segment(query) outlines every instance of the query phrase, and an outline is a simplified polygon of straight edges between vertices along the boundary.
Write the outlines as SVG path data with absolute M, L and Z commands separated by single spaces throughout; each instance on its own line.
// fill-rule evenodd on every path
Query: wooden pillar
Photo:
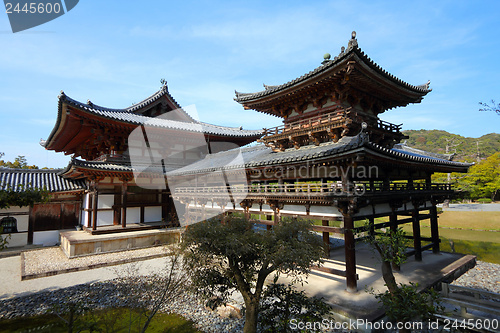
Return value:
M 126 221 L 127 203 L 127 183 L 124 181 L 122 184 L 122 211 L 121 216 L 122 220 L 121 223 L 123 228 L 127 227 L 126 226 Z
M 170 217 L 168 216 L 169 210 L 169 206 L 168 195 L 167 193 L 163 191 L 160 195 L 160 201 L 162 209 L 162 220 L 166 222 L 167 222 L 168 218 Z
M 413 238 L 414 244 L 415 256 L 415 260 L 418 261 L 422 261 L 421 239 L 420 226 L 420 218 L 418 208 L 418 203 L 413 202 L 414 207 L 412 213 Z
M 145 219 L 145 208 L 146 207 L 142 206 L 140 208 L 140 223 L 144 223 Z
M 431 175 L 432 175 L 430 172 L 428 175 L 427 173 L 426 180 L 426 186 L 427 190 L 430 190 L 431 188 L 432 182 Z
M 29 215 L 28 229 L 28 233 L 27 244 L 29 245 L 33 244 L 34 233 L 35 219 L 33 211 L 33 207 L 29 207 Z
M 272 216 L 270 215 L 266 215 L 266 220 L 271 221 L 272 221 Z M 269 225 L 265 226 L 267 227 L 267 230 L 271 230 L 272 229 L 272 225 L 267 224 Z
M 343 216 L 344 228 L 345 251 L 346 273 L 346 287 L 347 292 L 353 293 L 357 292 L 357 282 L 356 267 L 355 246 L 355 242 L 353 230 L 354 226 L 352 214 L 348 213 Z
M 119 225 L 121 221 L 120 217 L 121 207 L 121 195 L 120 190 L 115 187 L 114 199 L 113 218 L 113 225 Z
M 325 251 L 326 258 L 327 257 L 329 257 L 330 253 L 330 233 L 325 231 L 323 233 L 323 240 Z M 322 220 L 322 225 L 325 226 L 329 226 L 329 221 L 327 220 Z
M 92 228 L 92 220 L 93 202 L 93 194 L 92 196 L 89 192 L 88 199 L 88 210 L 85 206 L 85 209 L 87 209 L 87 228 L 90 229 Z
M 430 213 L 431 217 L 430 218 L 431 236 L 433 244 L 433 253 L 437 253 L 436 254 L 440 252 L 440 242 L 438 224 L 438 220 L 436 203 L 432 201 L 432 205 L 430 209 Z
M 280 221 L 280 217 L 279 210 L 280 209 L 276 208 L 274 210 L 273 208 L 274 214 L 274 224 L 278 224 Z
M 98 201 L 98 190 L 97 185 L 96 183 L 94 188 L 93 195 L 93 199 L 92 218 L 92 230 L 96 230 L 97 229 L 97 225 Z

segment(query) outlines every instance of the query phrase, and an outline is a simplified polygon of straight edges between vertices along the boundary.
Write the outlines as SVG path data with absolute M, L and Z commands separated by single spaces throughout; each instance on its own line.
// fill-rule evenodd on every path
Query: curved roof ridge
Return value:
M 403 80 L 388 72 L 376 63 L 361 50 L 356 39 L 356 34 L 354 31 L 346 49 L 343 45 L 340 52 L 333 60 L 324 60 L 321 65 L 302 75 L 283 84 L 270 86 L 264 84 L 265 90 L 252 93 L 243 93 L 235 91 L 236 94 L 235 101 L 242 102 L 255 98 L 267 95 L 277 91 L 285 89 L 294 84 L 305 80 L 340 63 L 345 58 L 353 54 L 358 55 L 361 59 L 380 73 L 393 81 L 410 89 L 423 93 L 427 93 L 433 90 L 429 88 L 430 80 L 426 84 L 418 85 L 413 85 Z
M 62 92 L 59 97 L 60 109 L 63 102 L 76 106 L 86 111 L 109 119 L 113 119 L 136 125 L 147 125 L 155 127 L 160 127 L 184 130 L 193 130 L 198 132 L 193 126 L 199 125 L 201 127 L 199 132 L 204 132 L 207 134 L 233 136 L 256 137 L 262 134 L 262 130 L 244 130 L 240 127 L 230 127 L 210 124 L 195 120 L 191 116 L 192 122 L 188 122 L 177 120 L 164 119 L 160 117 L 151 117 L 120 109 L 114 109 L 99 107 L 92 103 L 90 104 L 82 103 L 69 97 Z M 47 141 L 53 136 L 51 135 Z
M 145 107 L 149 105 L 157 100 L 163 96 L 168 96 L 170 100 L 174 103 L 177 108 L 181 108 L 181 107 L 170 94 L 168 91 L 168 88 L 166 82 L 164 82 L 161 89 L 151 95 L 140 102 L 132 105 L 126 108 L 112 108 L 101 106 L 92 102 L 89 100 L 85 103 L 76 100 L 67 96 L 62 90 L 59 96 L 59 100 L 63 99 L 68 102 L 86 108 L 104 111 L 117 112 L 133 113 L 135 111 Z

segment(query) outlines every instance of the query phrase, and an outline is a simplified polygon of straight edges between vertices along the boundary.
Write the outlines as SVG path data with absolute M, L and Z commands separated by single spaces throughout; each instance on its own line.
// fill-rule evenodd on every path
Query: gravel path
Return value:
M 83 268 L 87 269 L 98 266 L 101 264 L 111 265 L 114 263 L 122 263 L 133 260 L 141 259 L 146 259 L 165 254 L 165 248 L 162 246 L 125 251 L 86 256 L 69 259 L 59 247 L 47 248 L 24 252 L 24 261 L 22 262 L 24 275 L 31 275 L 68 270 L 68 269 Z
M 464 274 L 459 278 L 452 283 L 453 284 L 466 287 L 481 289 L 492 292 L 500 293 L 500 264 L 495 264 L 481 261 L 477 261 L 477 263 L 475 267 Z

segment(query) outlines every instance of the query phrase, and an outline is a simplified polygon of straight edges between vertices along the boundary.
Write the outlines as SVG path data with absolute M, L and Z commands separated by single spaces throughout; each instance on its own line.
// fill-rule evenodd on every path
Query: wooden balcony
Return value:
M 378 196 L 382 197 L 389 196 L 396 196 L 418 194 L 452 194 L 453 190 L 450 184 L 441 184 L 437 183 L 427 184 L 422 184 L 418 183 L 414 184 L 392 182 L 388 184 L 364 182 L 352 183 L 344 185 L 338 181 L 334 183 L 305 183 L 283 184 L 256 184 L 244 185 L 246 184 L 232 186 L 182 187 L 176 188 L 173 197 L 177 200 L 214 200 L 227 198 L 230 196 L 237 198 L 244 199 L 263 200 L 267 199 L 302 200 L 309 200 L 321 202 L 330 202 L 336 198 L 359 196 L 371 197 Z
M 401 125 L 397 125 L 377 119 L 366 119 L 367 117 L 360 114 L 349 108 L 340 110 L 292 122 L 289 122 L 279 126 L 263 129 L 264 134 L 259 141 L 263 143 L 277 151 L 283 150 L 292 146 L 296 148 L 310 143 L 319 144 L 326 141 L 338 141 L 342 136 L 349 135 L 356 135 L 361 128 L 361 123 L 366 122 L 368 126 L 367 130 L 373 137 L 373 142 L 380 143 L 380 140 L 387 139 L 399 141 L 404 136 L 401 132 Z

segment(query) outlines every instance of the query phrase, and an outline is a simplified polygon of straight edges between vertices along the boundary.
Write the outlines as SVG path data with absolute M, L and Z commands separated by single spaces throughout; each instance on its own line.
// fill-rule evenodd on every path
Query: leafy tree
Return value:
M 239 217 L 229 217 L 225 219 L 215 218 L 189 226 L 184 233 L 182 246 L 185 251 L 184 258 L 190 273 L 194 289 L 199 295 L 206 299 L 217 297 L 216 303 L 223 304 L 227 302 L 231 293 L 237 290 L 242 294 L 245 304 L 245 333 L 256 332 L 260 303 L 266 278 L 272 273 L 279 274 L 287 274 L 295 282 L 301 281 L 301 277 L 308 274 L 312 265 L 316 263 L 320 263 L 324 250 L 320 239 L 310 230 L 311 222 L 297 219 L 284 219 L 270 230 L 264 230 L 257 228 L 255 223 Z
M 30 188 L 24 188 L 23 186 L 19 186 L 14 189 L 9 186 L 1 186 L 4 184 L 0 184 L 0 209 L 4 209 L 13 206 L 17 206 L 21 207 L 28 206 L 32 206 L 38 202 L 45 202 L 48 196 L 48 191 L 44 189 Z
M 472 162 L 477 161 L 478 151 L 482 159 L 486 158 L 499 151 L 500 151 L 500 134 L 496 133 L 489 133 L 477 138 L 464 137 L 459 135 L 440 130 L 407 130 L 402 133 L 410 137 L 406 141 L 409 146 L 430 152 L 443 154 L 447 154 L 446 147 L 448 146 L 448 153 L 456 153 L 453 160 L 457 161 Z
M 20 155 L 15 158 L 14 162 L 0 160 L 0 167 L 14 168 L 17 169 L 38 169 L 38 166 L 34 165 L 28 165 L 26 157 L 22 155 Z M 4 156 L 5 154 L 1 152 L 0 153 L 0 158 Z
M 405 237 L 405 233 L 401 227 L 392 232 L 380 233 L 376 235 L 372 235 L 367 238 L 367 242 L 373 246 L 379 254 L 382 262 L 381 268 L 384 281 L 391 295 L 395 295 L 398 291 L 398 289 L 393 272 L 392 266 L 401 266 L 406 260 L 405 252 L 408 245 L 408 241 Z
M 495 200 L 500 194 L 500 152 L 491 156 L 470 168 L 465 181 L 466 186 L 468 186 L 470 193 L 472 199 L 482 198 L 486 197 Z
M 433 319 L 433 315 L 443 311 L 445 307 L 441 306 L 441 301 L 439 293 L 434 290 L 418 293 L 418 284 L 409 283 L 409 285 L 399 284 L 394 294 L 387 291 L 385 293 L 377 294 L 375 297 L 381 301 L 386 311 L 386 314 L 391 321 L 396 322 L 413 322 L 417 319 L 423 322 L 427 322 Z M 407 330 L 401 329 L 400 331 L 402 332 Z
M 7 249 L 8 239 L 12 238 L 10 234 L 6 236 L 2 236 L 3 230 L 3 226 L 0 226 L 0 251 L 4 250 L 6 247 Z
M 290 322 L 293 318 L 300 322 L 321 322 L 331 310 L 330 306 L 321 299 L 313 297 L 307 297 L 303 291 L 297 291 L 291 284 L 287 285 L 278 283 L 276 278 L 274 283 L 270 284 L 264 292 L 260 307 L 259 322 L 261 326 L 261 331 L 270 333 L 279 332 L 293 332 Z
M 406 257 L 405 253 L 408 242 L 402 229 L 400 227 L 395 231 L 391 231 L 372 235 L 366 239 L 378 252 L 382 261 L 382 275 L 386 286 L 388 290 L 383 293 L 375 294 L 373 288 L 369 291 L 382 302 L 387 315 L 392 322 L 409 322 L 417 320 L 427 321 L 435 314 L 443 310 L 443 308 L 440 304 L 439 294 L 433 291 L 422 293 L 418 293 L 418 285 L 410 283 L 411 285 L 397 284 L 393 273 L 392 266 L 395 265 L 399 266 L 406 261 Z M 403 328 L 399 332 L 409 332 L 409 330 Z
M 500 103 L 498 104 L 493 100 L 491 100 L 491 105 L 488 104 L 483 102 L 479 102 L 479 104 L 483 107 L 478 110 L 480 111 L 491 111 L 495 112 L 500 115 Z

